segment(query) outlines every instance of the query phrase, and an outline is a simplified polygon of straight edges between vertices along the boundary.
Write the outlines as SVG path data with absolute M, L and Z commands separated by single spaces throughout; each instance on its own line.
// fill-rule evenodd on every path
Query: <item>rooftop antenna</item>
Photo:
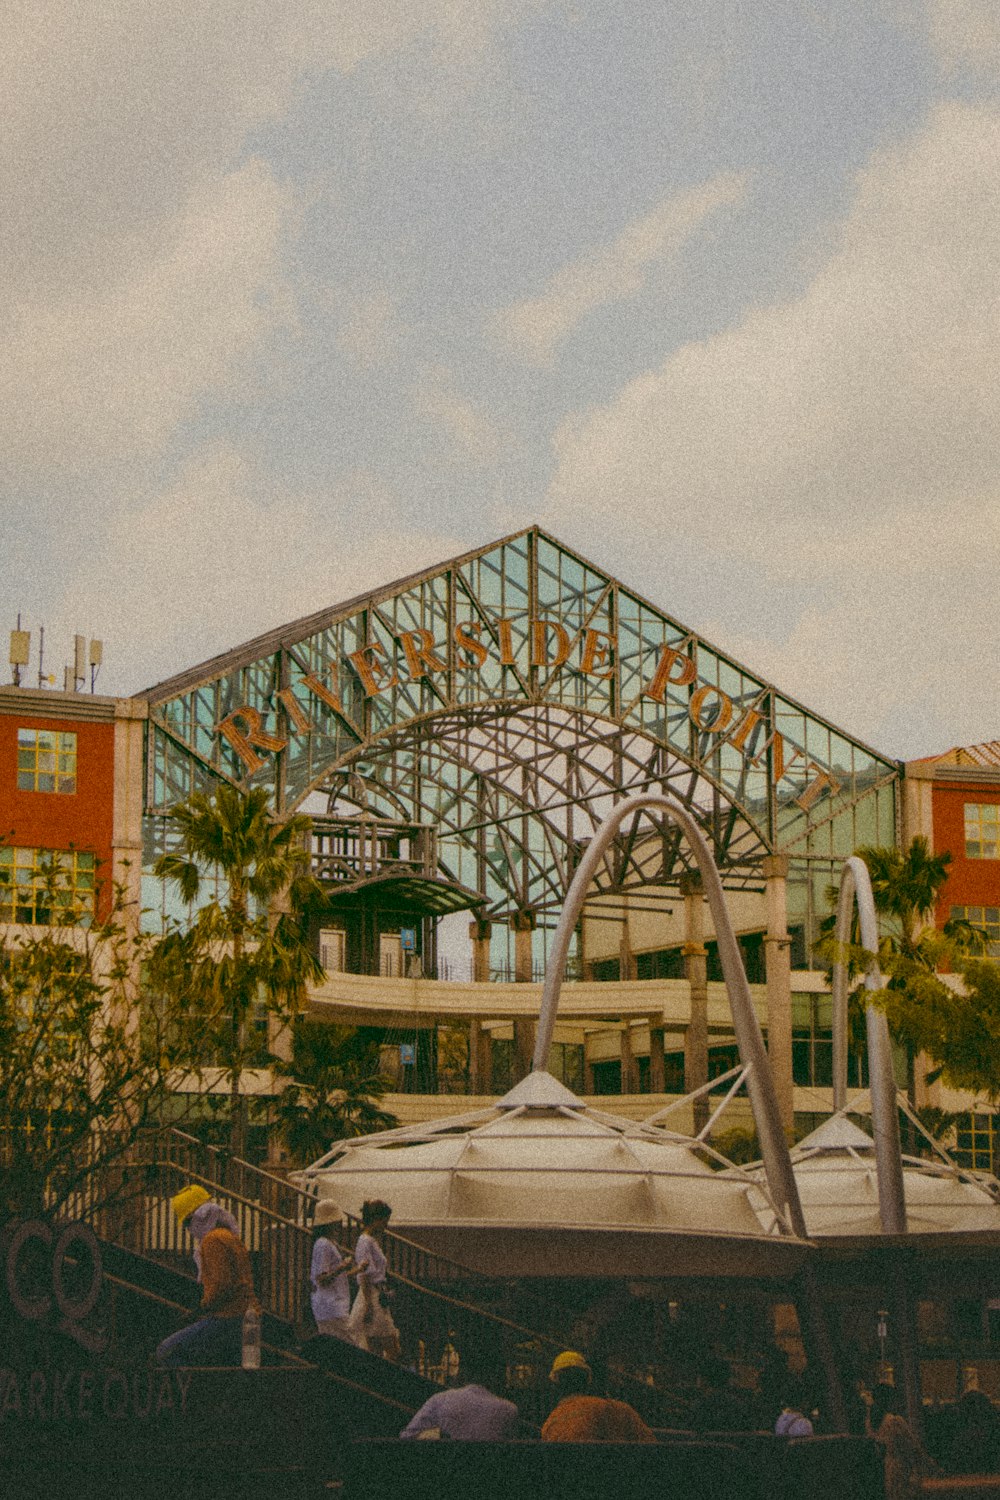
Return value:
M 64 670 L 64 692 L 80 692 L 86 688 L 88 665 L 90 670 L 90 692 L 94 692 L 95 680 L 102 662 L 103 642 L 97 639 L 91 639 L 89 643 L 84 635 L 74 634 L 74 654 L 72 668 L 68 664 Z
M 18 612 L 16 629 L 10 632 L 10 639 L 9 662 L 13 670 L 12 682 L 18 688 L 21 684 L 21 669 L 28 666 L 30 654 L 30 633 L 21 629 L 21 613 Z
M 73 691 L 78 691 L 81 685 L 85 683 L 86 676 L 87 643 L 85 635 L 74 634 L 74 643 Z

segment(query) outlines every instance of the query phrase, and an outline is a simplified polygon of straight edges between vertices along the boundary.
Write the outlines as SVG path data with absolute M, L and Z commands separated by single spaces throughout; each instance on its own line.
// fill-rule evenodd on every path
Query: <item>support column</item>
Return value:
M 533 940 L 532 936 L 536 926 L 536 916 L 533 910 L 525 909 L 515 913 L 510 920 L 515 937 L 515 981 L 531 983 L 533 976 Z
M 491 921 L 482 917 L 476 917 L 470 922 L 469 931 L 472 948 L 472 980 L 477 983 L 488 983 L 490 975 L 490 951 Z
M 639 1092 L 638 1069 L 632 1045 L 631 1030 L 629 1022 L 625 1021 L 621 1024 L 620 1033 L 621 1082 L 620 1089 L 622 1094 L 635 1094 Z
M 636 978 L 636 961 L 631 947 L 628 910 L 626 906 L 620 941 L 619 954 L 619 976 L 622 981 L 632 980 Z
M 792 1028 L 790 939 L 787 928 L 787 881 L 789 857 L 783 854 L 765 856 L 762 862 L 762 870 L 765 880 L 765 898 L 767 925 L 765 940 L 765 966 L 768 1019 L 767 1026 L 767 1050 L 773 1074 L 782 1124 L 786 1134 L 791 1135 L 794 1125 L 792 1065 Z
M 515 913 L 511 920 L 515 938 L 515 981 L 519 983 L 531 983 L 533 975 L 533 934 L 536 924 L 536 917 L 534 911 L 526 909 Z M 513 1021 L 515 1082 L 525 1077 L 531 1070 L 535 1043 L 536 1023 L 534 1019 L 520 1018 Z
M 139 934 L 141 924 L 142 892 L 144 769 L 144 746 L 148 704 L 142 699 L 118 699 L 115 706 L 114 728 L 111 890 L 102 892 L 99 916 L 109 914 L 104 905 L 110 894 L 112 906 L 120 905 L 114 916 L 125 940 L 116 956 L 125 969 L 105 994 L 103 1020 L 122 1026 L 134 1051 L 138 1053 L 141 979 Z M 106 1210 L 115 1238 L 128 1247 L 142 1250 L 144 1221 L 141 1167 L 133 1179 L 126 1155 L 114 1168 L 107 1181 L 116 1183 Z M 122 1109 L 122 1125 L 127 1130 L 135 1121 L 127 1106 Z
M 702 877 L 696 870 L 681 875 L 679 886 L 684 902 L 685 926 L 685 940 L 682 950 L 690 994 L 690 1018 L 685 1037 L 685 1092 L 690 1093 L 708 1082 L 708 1008 L 707 953 L 704 942 L 704 898 Z M 696 1134 L 709 1119 L 709 1100 L 704 1097 L 694 1104 L 694 1126 Z
M 492 1042 L 490 1033 L 483 1026 L 480 1020 L 473 1018 L 469 1024 L 469 1083 L 470 1093 L 474 1095 L 489 1094 L 493 1092 L 492 1069 Z
M 650 1094 L 661 1094 L 665 1092 L 665 1032 L 662 1013 L 648 1017 L 650 1044 L 649 1085 Z

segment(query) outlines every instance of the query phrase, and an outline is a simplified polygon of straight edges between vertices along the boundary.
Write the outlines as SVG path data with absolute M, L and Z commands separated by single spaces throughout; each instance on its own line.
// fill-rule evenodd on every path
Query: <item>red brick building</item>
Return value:
M 904 789 L 906 812 L 904 831 L 907 841 L 916 834 L 925 834 L 935 852 L 947 851 L 952 855 L 948 878 L 941 894 L 937 915 L 938 926 L 959 915 L 985 928 L 991 937 L 991 953 L 1000 957 L 1000 741 L 951 750 L 941 755 L 907 763 Z
M 43 927 L 64 921 L 70 908 L 84 925 L 110 912 L 115 878 L 121 878 L 132 853 L 137 877 L 140 857 L 142 704 L 95 695 L 0 687 L 0 924 Z
M 967 747 L 956 747 L 942 754 L 907 763 L 903 785 L 904 810 L 903 833 L 906 842 L 919 833 L 927 837 L 934 852 L 948 851 L 952 856 L 947 880 L 940 895 L 936 918 L 939 927 L 953 917 L 965 918 L 988 933 L 991 956 L 1000 958 L 1000 742 L 994 741 Z M 994 1117 L 985 1106 L 974 1108 L 959 1128 L 959 1153 L 967 1165 L 995 1168 L 1000 1155 L 1000 1132 L 994 1128 Z M 952 1109 L 962 1107 L 946 1090 L 935 1089 L 927 1101 Z

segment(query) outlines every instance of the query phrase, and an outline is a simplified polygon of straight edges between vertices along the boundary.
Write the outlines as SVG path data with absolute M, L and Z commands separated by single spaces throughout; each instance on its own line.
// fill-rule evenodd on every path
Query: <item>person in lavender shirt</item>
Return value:
M 442 1391 L 430 1397 L 416 1413 L 399 1435 L 403 1438 L 439 1437 L 477 1441 L 497 1441 L 515 1437 L 519 1422 L 519 1412 L 515 1404 L 492 1393 L 483 1382 L 488 1377 L 474 1349 L 461 1352 L 459 1363 L 459 1378 L 466 1382 Z

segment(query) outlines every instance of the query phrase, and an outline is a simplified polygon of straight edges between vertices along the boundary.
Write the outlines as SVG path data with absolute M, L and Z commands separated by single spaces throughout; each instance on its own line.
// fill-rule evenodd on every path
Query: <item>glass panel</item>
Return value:
M 558 907 L 581 847 L 618 794 L 659 785 L 688 802 L 715 848 L 727 884 L 760 888 L 760 856 L 784 848 L 802 860 L 803 936 L 812 939 L 832 865 L 862 843 L 893 840 L 895 768 L 800 708 L 606 575 L 535 532 L 512 540 L 334 619 L 313 634 L 155 707 L 149 733 L 150 813 L 162 813 L 197 787 L 211 789 L 217 772 L 277 794 L 280 774 L 286 807 L 320 794 L 347 808 L 437 827 L 440 871 L 482 892 L 487 908 L 499 914 L 526 902 L 544 911 Z M 654 883 L 681 868 L 677 845 L 659 834 L 644 836 L 627 855 L 623 889 Z M 242 709 L 257 715 L 261 734 L 284 742 L 281 754 L 257 744 L 248 762 L 218 725 Z M 374 691 L 350 656 L 375 642 L 382 648 Z M 252 737 L 253 721 L 235 718 L 235 729 Z M 994 821 L 989 842 L 1000 848 Z

